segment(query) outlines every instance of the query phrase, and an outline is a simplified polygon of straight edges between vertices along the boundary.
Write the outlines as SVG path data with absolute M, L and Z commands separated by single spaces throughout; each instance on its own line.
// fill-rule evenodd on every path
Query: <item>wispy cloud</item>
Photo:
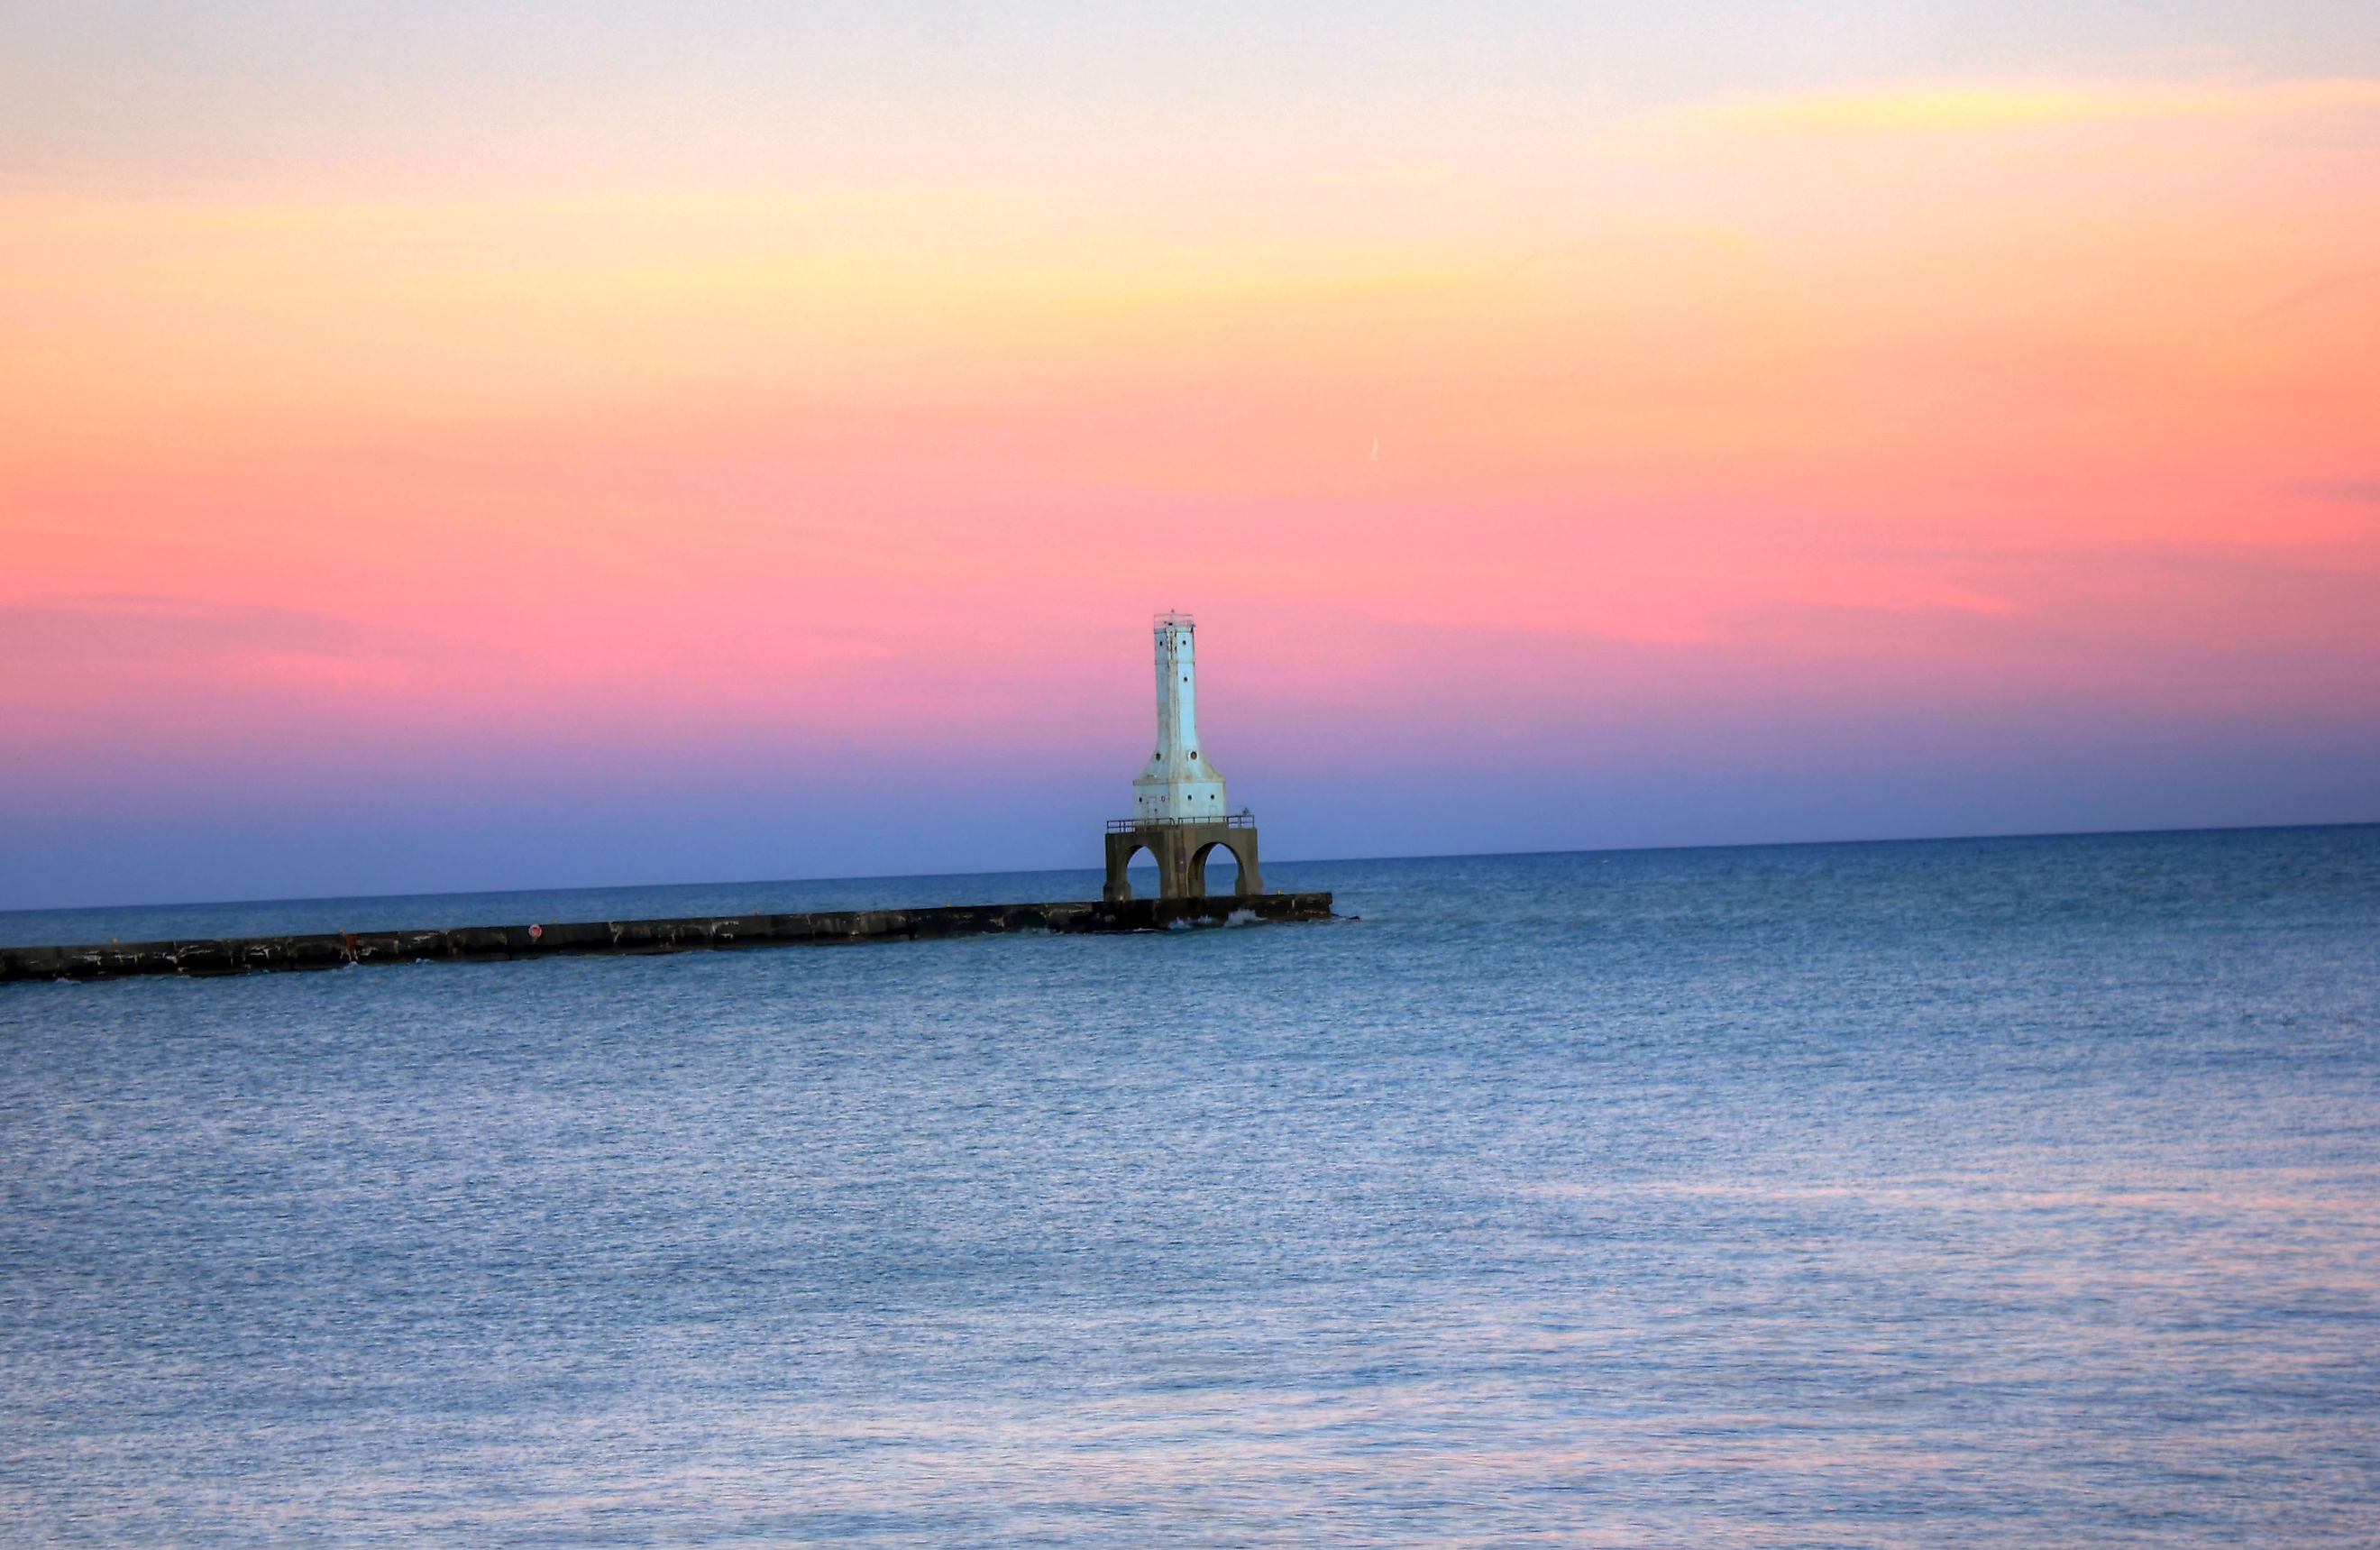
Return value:
M 2292 487 L 2295 493 L 2318 499 L 2380 508 L 2380 478 L 2301 481 Z
M 1851 91 L 1725 98 L 1670 110 L 1675 119 L 1724 128 L 1788 132 L 1841 133 L 1973 130 L 2096 121 L 2268 116 L 2328 111 L 2380 109 L 2380 79 L 2349 79 L 2242 84 L 2068 83 L 2039 81 L 1937 82 Z
M 411 682 L 420 659 L 454 649 L 419 633 L 387 629 L 330 612 L 298 607 L 235 604 L 161 595 L 85 594 L 46 597 L 0 604 L 0 654 L 21 665 L 37 665 L 51 677 L 147 671 L 179 680 L 200 675 L 231 675 L 254 679 L 335 682 L 368 679 L 377 683 Z
M 2262 321 L 2359 287 L 2380 277 L 2380 264 L 2373 264 L 2320 276 L 2298 286 L 2257 308 L 2249 317 L 2250 322 Z

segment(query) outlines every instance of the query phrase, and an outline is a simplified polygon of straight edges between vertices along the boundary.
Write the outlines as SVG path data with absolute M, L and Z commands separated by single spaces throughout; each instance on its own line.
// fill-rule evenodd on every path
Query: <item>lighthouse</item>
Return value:
M 1157 616 L 1154 623 L 1157 738 L 1152 758 L 1134 782 L 1134 818 L 1180 822 L 1223 818 L 1228 812 L 1223 776 L 1200 746 L 1196 722 L 1196 623 L 1189 615 L 1172 613 Z
M 1108 823 L 1105 898 L 1115 900 L 1132 897 L 1125 872 L 1135 853 L 1147 848 L 1158 865 L 1161 897 L 1204 897 L 1206 861 L 1218 846 L 1230 851 L 1238 863 L 1237 894 L 1253 895 L 1262 892 L 1254 816 L 1229 811 L 1223 776 L 1201 741 L 1197 726 L 1196 623 L 1189 615 L 1171 612 L 1155 616 L 1153 626 L 1157 726 L 1152 757 L 1133 782 L 1133 815 Z

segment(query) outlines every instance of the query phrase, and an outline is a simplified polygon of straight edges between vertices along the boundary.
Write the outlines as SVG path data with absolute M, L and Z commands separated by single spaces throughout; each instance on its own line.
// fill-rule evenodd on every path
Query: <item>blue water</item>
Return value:
M 1621 1544 L 2372 1544 L 2380 1532 L 2380 828 L 1279 865 L 1268 883 L 1332 888 L 1359 922 L 0 988 L 0 1525 L 10 1542 L 887 1543 L 1563 1542 Z M 0 917 L 6 941 L 1083 895 L 1088 874 Z

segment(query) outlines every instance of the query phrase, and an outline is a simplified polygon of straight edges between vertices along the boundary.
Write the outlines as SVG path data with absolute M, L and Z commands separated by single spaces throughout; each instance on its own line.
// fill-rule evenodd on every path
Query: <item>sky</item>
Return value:
M 1278 859 L 2380 820 L 2380 6 L 2359 4 L 1245 5 L 273 4 L 3 3 L 0 34 L 0 908 L 1092 866 L 1152 731 L 1149 616 L 1181 608 L 1199 620 L 1202 735 Z

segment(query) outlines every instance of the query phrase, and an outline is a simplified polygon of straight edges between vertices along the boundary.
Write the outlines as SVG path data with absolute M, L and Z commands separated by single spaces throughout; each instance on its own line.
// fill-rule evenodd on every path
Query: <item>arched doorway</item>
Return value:
M 1163 893 L 1161 862 L 1158 853 L 1147 845 L 1135 845 L 1111 871 L 1111 882 L 1123 885 L 1123 897 L 1160 897 Z
M 1245 861 L 1234 843 L 1225 839 L 1218 839 L 1202 846 L 1194 853 L 1189 875 L 1190 892 L 1196 897 L 1238 897 L 1251 891 L 1246 885 L 1247 873 Z

